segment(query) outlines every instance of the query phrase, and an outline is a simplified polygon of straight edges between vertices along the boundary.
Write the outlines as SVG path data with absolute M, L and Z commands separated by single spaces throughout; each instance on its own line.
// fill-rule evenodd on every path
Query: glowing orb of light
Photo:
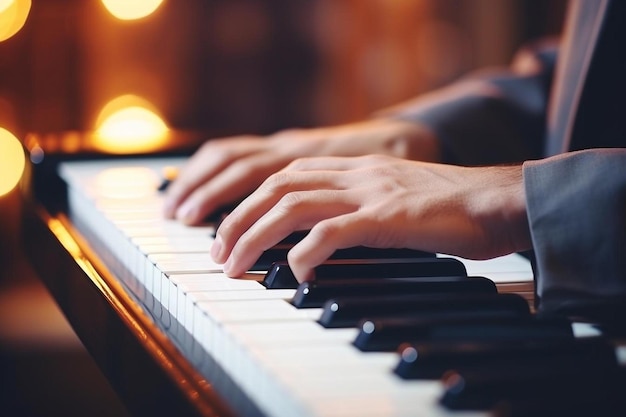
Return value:
M 153 151 L 157 149 L 166 142 L 169 129 L 152 105 L 148 102 L 134 95 L 125 95 L 110 101 L 101 111 L 96 124 L 96 136 L 93 145 L 98 149 L 108 152 L 122 154 Z
M 147 16 L 153 13 L 161 4 L 164 0 L 102 0 L 103 4 L 112 15 L 121 20 L 136 20 Z
M 18 32 L 24 25 L 28 16 L 31 6 L 31 0 L 0 0 L 0 42 L 8 39 Z
M 10 192 L 19 182 L 23 174 L 26 161 L 25 153 L 19 140 L 10 132 L 0 127 L 0 197 Z

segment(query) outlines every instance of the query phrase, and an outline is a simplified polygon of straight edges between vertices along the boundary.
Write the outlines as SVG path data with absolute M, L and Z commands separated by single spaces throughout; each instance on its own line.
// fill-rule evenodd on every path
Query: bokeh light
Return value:
M 167 142 L 169 129 L 154 107 L 147 101 L 135 95 L 123 95 L 106 104 L 99 115 L 96 124 L 96 133 L 93 145 L 97 149 L 110 153 L 123 154 L 143 153 L 157 150 Z
M 0 41 L 7 40 L 17 33 L 24 25 L 28 16 L 31 6 L 31 0 L 0 0 Z
M 24 150 L 20 142 L 12 133 L 5 129 L 0 127 L 0 197 L 9 193 L 19 182 L 23 174 L 26 161 Z
M 136 20 L 147 16 L 153 13 L 161 4 L 164 0 L 102 0 L 103 4 L 110 13 L 117 18 L 123 20 Z

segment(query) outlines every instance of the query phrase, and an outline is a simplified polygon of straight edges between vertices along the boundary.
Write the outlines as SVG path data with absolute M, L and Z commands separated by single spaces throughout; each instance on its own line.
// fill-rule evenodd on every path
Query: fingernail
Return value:
M 211 246 L 210 253 L 212 257 L 216 262 L 220 262 L 221 258 L 220 257 L 223 245 L 221 236 L 217 235 L 214 241 Z
M 184 202 L 177 210 L 175 214 L 176 219 L 186 224 L 192 224 L 195 220 L 195 205 L 189 204 Z

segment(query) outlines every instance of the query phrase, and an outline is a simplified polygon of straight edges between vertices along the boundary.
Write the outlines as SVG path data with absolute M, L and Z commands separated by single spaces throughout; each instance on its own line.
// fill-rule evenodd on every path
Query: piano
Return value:
M 276 248 L 277 259 L 266 259 L 241 278 L 227 278 L 208 255 L 216 223 L 191 228 L 162 218 L 160 187 L 165 169 L 183 164 L 183 157 L 151 157 L 65 161 L 37 175 L 37 186 L 24 219 L 24 245 L 29 258 L 77 333 L 133 415 L 244 416 L 288 417 L 297 416 L 488 416 L 563 415 L 594 410 L 604 415 L 618 415 L 625 410 L 618 388 L 623 388 L 626 351 L 620 341 L 606 336 L 593 324 L 537 317 L 533 310 L 533 275 L 529 260 L 516 254 L 488 261 L 473 261 L 441 255 L 356 248 L 322 266 L 315 284 L 296 286 L 284 261 L 285 248 Z M 394 271 L 404 262 L 411 272 L 381 278 L 381 271 Z M 462 294 L 442 289 L 452 282 L 470 286 Z M 480 310 L 481 299 L 499 298 L 492 310 Z M 360 298 L 333 282 L 365 289 Z M 421 272 L 425 268 L 442 268 L 443 276 Z M 426 283 L 435 289 L 426 294 L 414 289 Z M 324 274 L 343 273 L 338 279 L 322 279 Z M 418 313 L 400 306 L 421 305 Z M 386 293 L 389 284 L 399 288 Z M 353 315 L 364 308 L 364 316 Z

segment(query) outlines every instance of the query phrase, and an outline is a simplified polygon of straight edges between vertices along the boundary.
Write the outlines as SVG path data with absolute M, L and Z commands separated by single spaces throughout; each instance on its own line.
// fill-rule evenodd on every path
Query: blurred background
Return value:
M 27 165 L 47 154 L 64 155 L 99 153 L 127 154 L 176 151 L 190 152 L 208 138 L 241 133 L 267 134 L 283 128 L 327 125 L 359 120 L 384 107 L 446 84 L 477 67 L 506 65 L 518 47 L 529 40 L 560 33 L 565 5 L 565 0 L 43 0 L 0 0 L 0 387 L 0 414 L 25 416 L 126 415 L 123 408 L 21 254 L 20 225 L 24 198 L 17 185 Z M 178 143 L 176 132 L 195 132 Z M 20 143 L 33 152 L 26 156 Z

